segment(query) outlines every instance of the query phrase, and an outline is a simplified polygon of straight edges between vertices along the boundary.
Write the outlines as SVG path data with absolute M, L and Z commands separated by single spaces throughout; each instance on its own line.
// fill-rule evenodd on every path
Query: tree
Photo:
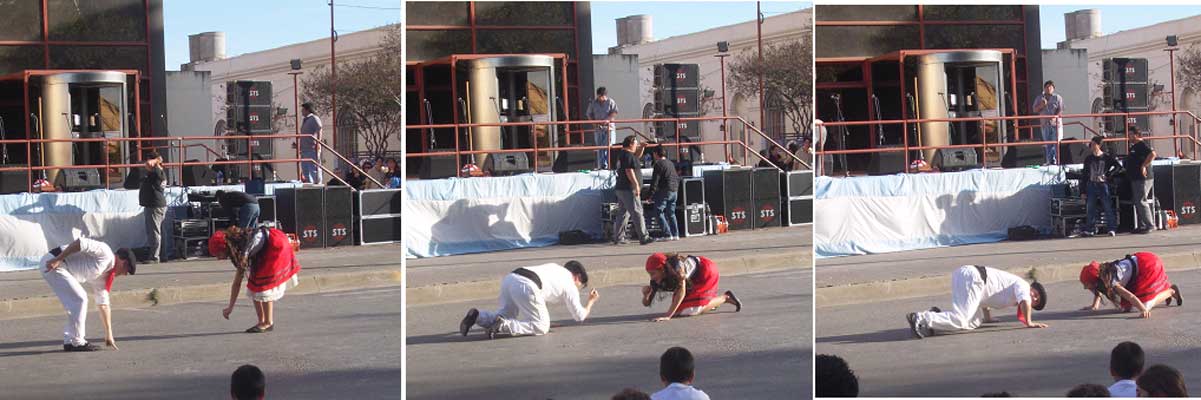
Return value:
M 401 25 L 392 25 L 385 28 L 386 33 L 381 43 L 382 49 L 375 54 L 363 60 L 338 63 L 336 83 L 332 78 L 330 69 L 323 66 L 318 68 L 303 79 L 303 100 L 313 103 L 314 107 L 322 111 L 332 109 L 332 90 L 336 87 L 338 120 L 350 121 L 356 132 L 338 132 L 342 134 L 354 134 L 365 143 L 368 152 L 379 157 L 387 152 L 392 138 L 400 136 L 404 115 L 401 104 L 397 101 L 403 92 L 403 63 L 401 57 Z M 331 120 L 326 125 L 338 122 Z
M 1188 48 L 1181 52 L 1177 57 L 1177 66 L 1176 70 L 1177 78 L 1181 86 L 1196 92 L 1201 91 L 1201 46 L 1194 44 Z
M 727 84 L 736 94 L 746 98 L 759 99 L 759 75 L 763 74 L 765 98 L 767 105 L 781 110 L 794 132 L 809 135 L 813 116 L 812 79 L 813 75 L 811 40 L 803 35 L 798 39 L 764 47 L 762 61 L 759 60 L 757 48 L 748 49 L 739 54 L 729 67 L 730 78 Z

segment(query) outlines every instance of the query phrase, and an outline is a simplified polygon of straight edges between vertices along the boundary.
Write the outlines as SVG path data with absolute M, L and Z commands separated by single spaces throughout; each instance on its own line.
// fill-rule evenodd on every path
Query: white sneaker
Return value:
M 671 241 L 677 241 L 681 239 L 677 236 L 673 236 L 672 238 L 671 236 Z

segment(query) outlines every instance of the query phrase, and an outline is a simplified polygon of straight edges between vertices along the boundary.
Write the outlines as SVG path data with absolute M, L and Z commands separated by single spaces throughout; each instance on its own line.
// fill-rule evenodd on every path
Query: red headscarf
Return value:
M 227 254 L 228 250 L 225 238 L 226 235 L 224 230 L 217 230 L 210 238 L 208 241 L 208 248 L 210 255 L 215 256 L 219 254 Z
M 1081 283 L 1086 284 L 1092 284 L 1100 279 L 1099 273 L 1099 269 L 1100 265 L 1096 261 L 1092 261 L 1091 263 L 1082 268 L 1079 279 Z
M 663 268 L 667 261 L 666 255 L 662 253 L 655 253 L 649 256 L 646 262 L 645 267 L 647 271 L 652 271 Z

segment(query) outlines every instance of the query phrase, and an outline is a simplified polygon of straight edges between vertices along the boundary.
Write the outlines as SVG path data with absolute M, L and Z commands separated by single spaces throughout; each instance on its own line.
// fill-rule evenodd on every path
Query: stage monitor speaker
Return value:
M 354 207 L 356 216 L 369 216 L 401 214 L 401 189 L 371 189 L 367 190 L 358 191 Z
M 212 169 L 206 166 L 196 165 L 188 165 L 183 167 L 183 183 L 185 187 L 198 186 L 204 186 L 211 185 L 215 177 Z M 199 160 L 187 160 L 187 162 L 196 162 Z M 144 171 L 142 168 L 134 168 L 140 171 Z
M 324 195 L 322 187 L 305 187 L 279 188 L 274 191 L 277 202 L 277 213 L 280 224 L 285 232 L 296 234 L 300 240 L 302 249 L 324 247 L 325 232 L 324 219 Z
M 1022 145 L 1024 146 L 1008 146 L 1002 159 L 1002 167 L 1007 168 L 1023 168 L 1032 165 L 1040 165 L 1044 164 L 1046 160 L 1044 146 Z
M 257 196 L 257 203 L 260 208 L 259 222 L 278 221 L 277 212 L 277 204 L 275 196 Z
M 782 197 L 792 197 L 809 196 L 813 195 L 813 171 L 790 171 L 783 174 L 781 184 L 784 189 Z
M 1063 165 L 1074 164 L 1078 164 L 1083 163 L 1084 158 L 1086 158 L 1088 154 L 1088 146 L 1083 143 L 1061 143 L 1060 148 L 1059 157 Z
M 703 178 L 682 178 L 678 190 L 677 208 L 684 208 L 689 206 L 705 204 L 705 186 Z
M 401 189 L 377 189 L 357 192 L 354 203 L 355 214 L 354 219 L 354 235 L 356 243 L 364 245 L 401 242 Z
M 703 204 L 693 204 L 677 210 L 677 222 L 679 233 L 682 237 L 687 237 L 702 236 L 707 234 L 706 224 L 708 219 Z
M 556 173 L 562 173 L 579 171 L 584 170 L 593 170 L 597 168 L 597 150 L 576 150 L 574 151 L 559 151 L 552 166 L 552 171 Z
M 905 155 L 903 151 L 891 151 L 887 152 L 871 153 L 868 169 L 868 175 L 890 175 L 904 172 L 905 168 Z
M 28 178 L 27 171 L 0 171 L 0 194 L 6 194 L 27 192 L 29 183 Z M 6 164 L 0 164 L 0 167 L 26 167 L 26 165 Z
M 490 171 L 493 176 L 504 176 L 532 172 L 527 154 L 523 152 L 518 153 L 499 153 L 489 155 L 490 164 Z
M 979 167 L 976 149 L 965 148 L 967 149 L 941 149 L 937 150 L 934 158 L 935 165 L 933 167 L 945 172 L 950 171 L 961 171 Z
M 1108 58 L 1102 60 L 1103 69 L 1102 74 L 1102 80 L 1110 82 L 1128 82 L 1143 83 L 1148 82 L 1148 60 L 1144 58 Z
M 351 188 L 344 186 L 325 186 L 324 191 L 324 237 L 325 247 L 334 247 L 350 245 L 354 243 L 352 230 L 353 224 L 353 198 Z
M 454 156 L 434 156 L 432 157 L 421 157 L 421 162 L 418 173 L 420 179 L 440 179 L 454 177 L 458 175 Z M 430 151 L 435 152 L 447 151 L 446 149 L 436 149 Z
M 1201 216 L 1196 208 L 1201 204 L 1201 163 L 1188 162 L 1171 165 L 1156 165 L 1153 169 L 1155 196 L 1164 210 L 1173 210 L 1178 216 L 1180 225 L 1201 223 Z
M 733 168 L 724 170 L 712 170 L 704 172 L 704 186 L 705 198 L 713 214 L 724 216 L 728 223 L 730 230 L 737 230 L 752 229 L 753 224 L 751 214 L 755 209 L 752 203 L 752 168 Z
M 100 173 L 95 169 L 89 168 L 87 169 L 63 169 L 58 176 L 55 186 L 64 192 L 78 192 L 105 188 L 104 184 L 101 180 Z
M 397 215 L 385 216 L 364 217 L 358 220 L 358 225 L 360 230 L 360 234 L 357 242 L 364 245 L 390 243 L 398 243 L 402 241 L 401 235 L 402 229 L 401 217 L 398 213 Z
M 755 229 L 780 226 L 780 213 L 778 209 L 781 203 L 780 189 L 781 173 L 777 168 L 756 168 L 753 172 L 753 187 L 754 221 L 753 225 Z
M 782 208 L 786 211 L 784 221 L 788 226 L 796 226 L 813 222 L 813 197 L 805 197 L 803 198 L 790 198 L 785 201 Z

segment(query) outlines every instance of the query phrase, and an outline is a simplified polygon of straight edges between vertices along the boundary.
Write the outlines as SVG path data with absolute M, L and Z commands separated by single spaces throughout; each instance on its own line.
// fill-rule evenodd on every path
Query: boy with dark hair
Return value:
M 88 298 L 84 288 L 85 284 L 91 289 L 106 333 L 105 340 L 106 345 L 117 350 L 112 327 L 109 294 L 116 276 L 132 275 L 136 273 L 137 261 L 129 249 L 121 248 L 114 252 L 107 244 L 87 238 L 79 238 L 69 244 L 53 248 L 39 261 L 44 268 L 41 274 L 62 304 L 68 316 L 63 332 L 64 338 L 63 351 L 75 352 L 80 351 L 97 351 L 97 347 L 85 340 Z
M 549 332 L 551 320 L 546 304 L 552 302 L 561 301 L 568 309 L 574 320 L 582 322 L 587 318 L 593 305 L 599 297 L 598 291 L 594 289 L 590 291 L 586 304 L 581 305 L 580 290 L 587 286 L 588 278 L 586 271 L 580 262 L 572 260 L 563 265 L 552 263 L 535 266 L 518 268 L 502 279 L 499 298 L 499 308 L 495 311 L 481 311 L 475 308 L 470 309 L 460 323 L 460 333 L 465 337 L 473 324 L 483 327 L 488 338 L 492 339 L 498 334 L 507 334 L 512 336 L 533 335 L 542 335 Z
M 952 308 L 946 311 L 934 307 L 927 311 L 909 313 L 906 318 L 915 337 L 920 339 L 940 332 L 972 330 L 984 323 L 994 322 L 991 312 L 999 309 L 1017 307 L 1017 320 L 1028 328 L 1047 328 L 1046 324 L 1033 322 L 1032 311 L 1040 311 L 1046 306 L 1047 294 L 1043 285 L 1036 281 L 1032 283 L 1008 271 L 977 265 L 965 265 L 956 269 L 951 275 Z
M 1068 392 L 1067 391 L 1066 397 L 1111 397 L 1109 392 L 1104 386 L 1096 384 L 1082 384 L 1075 387 Z
M 1155 226 L 1151 207 L 1152 201 L 1152 190 L 1154 186 L 1154 178 L 1150 170 L 1152 163 L 1157 156 L 1156 151 L 1144 140 L 1141 132 L 1135 125 L 1128 128 L 1130 136 L 1129 140 L 1130 148 L 1123 165 L 1126 171 L 1127 177 L 1130 182 L 1137 219 L 1137 225 L 1134 233 L 1145 234 L 1155 230 Z
M 1089 229 L 1085 232 L 1090 235 L 1101 232 L 1094 232 L 1098 212 L 1103 209 L 1107 229 L 1106 233 L 1110 236 L 1116 236 L 1117 222 L 1116 214 L 1113 208 L 1108 182 L 1121 170 L 1121 165 L 1115 157 L 1104 152 L 1102 145 L 1104 137 L 1094 136 L 1089 144 L 1090 154 L 1084 159 L 1082 177 L 1085 181 L 1085 185 L 1087 197 L 1087 225 Z M 1096 207 L 1099 201 L 1101 208 Z
M 627 388 L 612 397 L 611 400 L 651 400 L 650 396 L 643 392 L 636 389 L 631 388 Z
M 651 149 L 654 160 L 650 189 L 652 193 L 651 198 L 653 202 L 657 220 L 663 228 L 664 233 L 663 240 L 674 241 L 679 239 L 679 233 L 676 216 L 676 204 L 678 197 L 678 190 L 680 179 L 675 166 L 666 156 L 663 146 L 658 146 Z
M 691 386 L 695 376 L 695 361 L 690 351 L 682 347 L 671 347 L 660 358 L 660 379 L 666 387 L 650 396 L 652 400 L 709 400 L 709 396 L 702 391 Z
M 814 381 L 816 397 L 857 397 L 859 390 L 857 377 L 843 358 L 834 355 L 820 354 L 815 357 L 815 376 Z
M 1116 382 L 1107 389 L 1111 397 L 1137 397 L 1137 385 L 1135 379 L 1142 373 L 1144 365 L 1144 352 L 1138 344 L 1131 342 L 1123 342 L 1112 348 L 1109 370 Z
M 266 378 L 262 371 L 254 365 L 246 364 L 236 369 L 232 375 L 230 393 L 232 399 L 237 400 L 261 400 L 265 398 Z

